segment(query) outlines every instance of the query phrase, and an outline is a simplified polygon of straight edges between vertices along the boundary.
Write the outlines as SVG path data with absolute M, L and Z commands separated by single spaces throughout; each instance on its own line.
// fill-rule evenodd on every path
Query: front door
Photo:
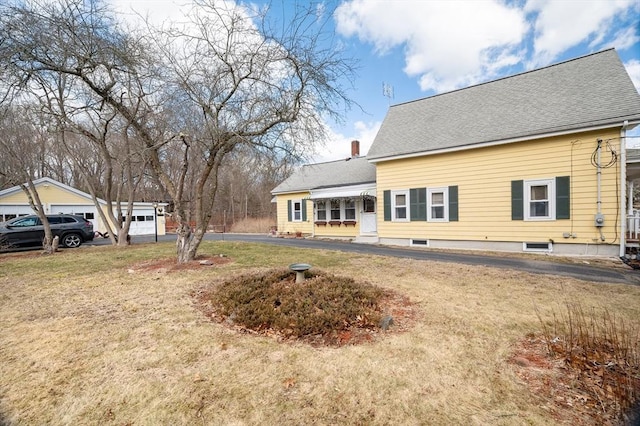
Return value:
M 362 202 L 363 210 L 362 208 L 360 230 L 361 234 L 374 234 L 377 232 L 376 215 L 376 198 L 367 196 L 362 198 Z

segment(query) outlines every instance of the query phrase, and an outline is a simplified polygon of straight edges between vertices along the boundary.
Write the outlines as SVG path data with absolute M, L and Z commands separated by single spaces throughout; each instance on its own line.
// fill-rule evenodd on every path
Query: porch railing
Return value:
M 640 210 L 634 210 L 632 214 L 627 214 L 627 240 L 639 240 L 640 232 Z

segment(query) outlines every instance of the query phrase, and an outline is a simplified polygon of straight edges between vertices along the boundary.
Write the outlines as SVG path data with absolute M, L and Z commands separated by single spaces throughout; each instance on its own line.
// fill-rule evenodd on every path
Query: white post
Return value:
M 620 159 L 619 157 L 620 165 L 620 185 L 621 191 L 619 204 L 620 218 L 620 235 L 619 256 L 622 257 L 626 255 L 626 229 L 627 225 L 625 204 L 625 200 L 623 196 L 624 192 L 624 185 L 626 185 L 626 130 L 628 123 L 626 119 L 622 126 L 620 134 Z

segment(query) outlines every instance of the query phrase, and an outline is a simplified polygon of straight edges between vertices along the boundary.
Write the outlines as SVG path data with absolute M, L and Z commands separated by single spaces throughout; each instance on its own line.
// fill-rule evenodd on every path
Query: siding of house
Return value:
M 50 185 L 46 187 L 43 185 L 38 185 L 37 188 L 40 199 L 43 204 L 91 204 L 91 200 L 89 200 L 76 194 L 66 191 L 54 185 Z M 5 196 L 0 199 L 1 204 L 13 204 L 28 205 L 28 201 L 23 191 L 19 191 Z
M 430 239 L 475 241 L 546 242 L 552 239 L 555 243 L 586 244 L 599 244 L 600 234 L 594 223 L 594 216 L 597 211 L 596 169 L 591 163 L 591 157 L 597 146 L 597 139 L 607 140 L 618 153 L 620 142 L 617 129 L 597 132 L 576 134 L 497 146 L 377 163 L 377 180 L 378 212 L 384 212 L 384 190 L 408 190 L 412 188 L 458 186 L 458 221 L 440 223 L 423 221 L 399 222 L 385 221 L 381 213 L 378 217 L 378 233 L 381 237 L 393 239 Z M 548 221 L 511 220 L 511 181 L 516 180 L 554 178 L 561 176 L 570 176 L 571 218 Z M 605 216 L 605 225 L 602 230 L 606 239 L 605 244 L 618 244 L 618 232 L 616 183 L 621 165 L 619 163 L 602 170 L 601 187 L 602 212 Z M 603 142 L 602 163 L 609 163 L 610 155 Z M 573 233 L 577 238 L 564 238 L 562 233 Z
M 339 226 L 332 226 L 328 224 L 325 226 L 315 226 L 315 236 L 320 237 L 328 237 L 349 238 L 353 238 L 360 234 L 360 226 L 359 213 L 357 213 L 355 226 L 350 225 L 348 226 L 342 224 Z
M 277 195 L 276 201 L 277 203 L 277 225 L 279 234 L 294 234 L 298 232 L 308 235 L 312 234 L 313 230 L 313 206 L 312 201 L 304 198 L 309 197 L 309 192 L 299 192 L 297 193 L 281 194 Z M 301 200 L 306 206 L 306 220 L 302 221 L 289 221 L 289 213 L 288 211 L 289 201 Z
M 94 224 L 94 231 L 103 232 L 108 230 L 101 218 L 91 198 L 83 196 L 65 189 L 52 183 L 40 182 L 36 186 L 39 196 L 47 214 L 53 214 L 63 212 L 67 213 L 71 212 L 68 208 L 72 209 L 74 214 L 88 213 L 90 212 L 94 213 L 94 218 L 90 219 Z M 19 206 L 19 210 L 25 214 L 34 214 L 29 206 L 26 194 L 20 190 L 0 197 L 0 205 L 5 206 Z M 147 234 L 154 233 L 156 225 L 158 235 L 165 235 L 165 216 L 157 216 L 157 224 L 147 222 L 148 224 L 143 232 Z M 152 207 L 146 206 L 134 205 L 133 214 L 148 216 L 153 213 Z M 108 210 L 106 205 L 101 204 L 100 207 L 105 214 Z M 131 227 L 135 226 L 133 222 Z

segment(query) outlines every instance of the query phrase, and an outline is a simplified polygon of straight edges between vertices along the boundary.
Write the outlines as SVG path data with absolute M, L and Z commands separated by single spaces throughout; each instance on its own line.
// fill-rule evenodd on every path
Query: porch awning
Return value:
M 321 199 L 344 198 L 355 198 L 363 196 L 376 196 L 376 190 L 375 186 L 367 185 L 354 185 L 354 186 L 326 188 L 322 189 L 312 190 L 309 198 L 313 200 Z

